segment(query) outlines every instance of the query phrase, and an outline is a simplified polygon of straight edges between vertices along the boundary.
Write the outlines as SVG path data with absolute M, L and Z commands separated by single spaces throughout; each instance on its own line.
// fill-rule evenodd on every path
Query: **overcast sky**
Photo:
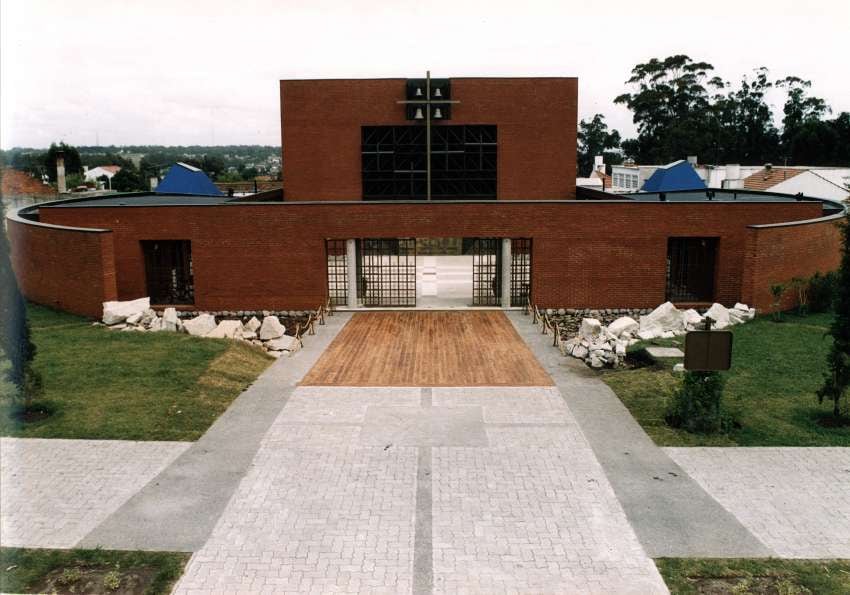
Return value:
M 579 76 L 579 118 L 600 112 L 626 137 L 635 134 L 629 111 L 613 103 L 635 63 L 680 52 L 713 64 L 721 77 L 734 80 L 758 66 L 768 66 L 773 78 L 793 74 L 813 80 L 812 93 L 824 98 L 835 112 L 850 110 L 850 33 L 850 0 L 623 1 L 585 2 L 425 0 L 233 1 L 138 0 L 1 0 L 2 46 L 0 78 L 0 146 L 46 146 L 59 139 L 76 145 L 109 144 L 280 144 L 279 78 L 368 77 L 419 77 L 430 67 L 433 76 Z M 771 98 L 781 112 L 781 96 Z

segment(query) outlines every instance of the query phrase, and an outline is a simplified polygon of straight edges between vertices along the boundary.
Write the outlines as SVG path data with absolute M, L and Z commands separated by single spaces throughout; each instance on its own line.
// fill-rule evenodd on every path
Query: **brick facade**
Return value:
M 452 107 L 452 118 L 444 124 L 495 124 L 498 128 L 498 166 L 497 195 L 500 200 L 574 199 L 576 174 L 577 78 L 451 78 L 452 99 L 461 102 Z M 361 125 L 414 124 L 405 119 L 404 106 L 395 102 L 405 99 L 405 79 L 378 79 L 374 80 L 288 80 L 280 82 L 283 173 L 285 201 L 316 200 L 352 201 L 361 200 Z
M 742 299 L 764 309 L 770 305 L 763 292 L 748 290 L 747 278 L 765 286 L 771 275 L 786 276 L 787 269 L 753 261 L 750 225 L 808 219 L 820 215 L 820 203 L 652 203 L 565 201 L 561 202 L 417 203 L 324 203 L 236 204 L 217 206 L 124 207 L 57 207 L 40 209 L 42 221 L 60 225 L 104 227 L 112 230 L 118 299 L 132 299 L 146 295 L 144 266 L 140 241 L 155 239 L 191 239 L 197 308 L 209 310 L 234 309 L 303 309 L 316 307 L 326 299 L 325 239 L 374 237 L 533 237 L 532 293 L 541 307 L 654 307 L 665 300 L 667 238 L 673 236 L 719 236 L 715 299 L 729 306 Z M 81 278 L 80 266 L 67 267 L 55 262 L 46 276 L 36 266 L 19 270 L 22 276 L 50 277 L 54 294 L 46 294 L 43 287 L 28 280 L 24 287 L 39 287 L 40 292 L 27 294 L 36 301 L 49 301 L 64 292 L 60 288 Z M 86 307 L 66 308 L 90 314 L 103 292 L 95 289 Z M 812 229 L 831 229 L 832 223 L 812 224 Z M 826 241 L 822 249 L 837 252 L 837 245 Z M 96 267 L 89 274 L 96 282 L 101 274 Z M 785 255 L 782 262 L 796 262 Z M 64 259 L 73 251 L 62 250 Z

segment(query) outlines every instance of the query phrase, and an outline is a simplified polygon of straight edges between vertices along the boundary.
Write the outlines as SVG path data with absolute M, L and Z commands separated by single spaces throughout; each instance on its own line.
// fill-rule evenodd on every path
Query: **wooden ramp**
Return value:
M 552 381 L 502 312 L 498 311 L 434 312 L 413 311 L 409 312 L 390 311 L 384 312 L 356 313 L 302 381 L 301 385 L 332 386 L 551 386 Z

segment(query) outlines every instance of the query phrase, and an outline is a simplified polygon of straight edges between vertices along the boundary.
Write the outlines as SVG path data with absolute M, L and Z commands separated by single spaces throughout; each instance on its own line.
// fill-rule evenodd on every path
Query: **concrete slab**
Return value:
M 676 347 L 667 347 L 653 346 L 646 348 L 647 353 L 654 358 L 684 358 L 684 352 L 680 349 Z

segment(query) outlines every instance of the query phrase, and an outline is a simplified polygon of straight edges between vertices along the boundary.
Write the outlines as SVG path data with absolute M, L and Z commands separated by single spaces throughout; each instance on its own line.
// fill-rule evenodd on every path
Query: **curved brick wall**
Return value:
M 783 225 L 757 225 L 749 227 L 747 231 L 745 266 L 742 290 L 742 301 L 756 305 L 760 308 L 769 308 L 773 300 L 770 290 L 771 284 L 782 283 L 787 284 L 796 277 L 807 278 L 817 272 L 823 273 L 836 270 L 840 263 L 841 235 L 839 225 L 842 218 L 837 217 L 802 223 L 791 223 Z M 787 309 L 797 304 L 797 295 L 790 288 L 783 297 L 782 306 Z
M 116 299 L 117 294 L 114 256 L 113 233 L 101 230 L 65 228 L 37 223 L 11 216 L 6 219 L 11 248 L 12 261 L 22 292 L 31 301 L 84 316 L 99 318 L 102 314 L 102 302 Z

